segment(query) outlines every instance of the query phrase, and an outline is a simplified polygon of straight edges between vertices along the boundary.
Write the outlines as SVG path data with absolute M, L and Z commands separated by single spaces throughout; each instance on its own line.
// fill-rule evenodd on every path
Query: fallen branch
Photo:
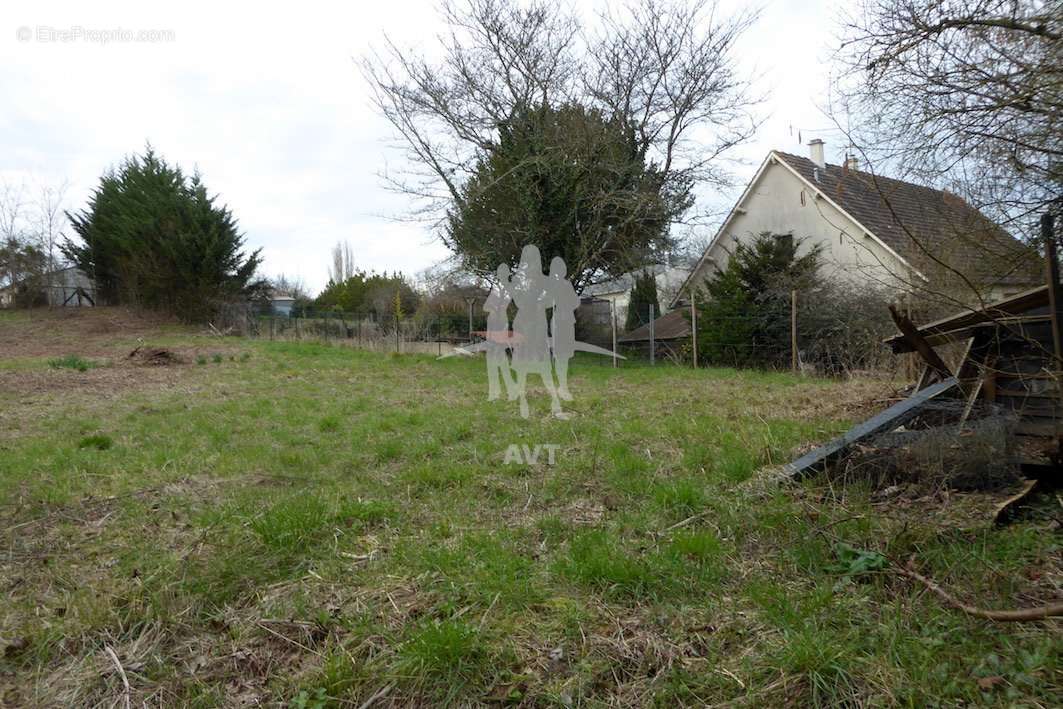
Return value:
M 969 615 L 993 621 L 1008 622 L 1018 622 L 1038 620 L 1050 617 L 1063 616 L 1063 602 L 1030 608 L 1011 610 L 993 610 L 983 609 L 963 603 L 926 577 L 911 569 L 896 565 L 899 574 L 919 581 L 948 605 Z

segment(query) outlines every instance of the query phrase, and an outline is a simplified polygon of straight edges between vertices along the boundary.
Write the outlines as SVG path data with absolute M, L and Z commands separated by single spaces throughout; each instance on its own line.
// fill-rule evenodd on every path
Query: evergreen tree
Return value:
M 208 317 L 222 302 L 250 297 L 266 286 L 254 277 L 261 260 L 258 251 L 244 255 L 244 238 L 231 211 L 210 196 L 199 174 L 189 177 L 157 155 L 149 145 L 143 156 L 129 156 L 118 168 L 103 175 L 85 210 L 67 215 L 80 241 L 67 240 L 61 250 L 79 267 L 94 278 L 101 299 L 107 303 L 132 304 L 173 313 L 189 321 Z
M 661 315 L 655 275 L 647 271 L 636 275 L 630 295 L 626 318 L 626 330 L 630 331 L 649 322 L 651 318 L 657 318 Z
M 787 361 L 790 354 L 790 298 L 792 290 L 807 291 L 816 285 L 821 254 L 818 245 L 799 257 L 800 242 L 788 236 L 780 236 L 764 233 L 748 244 L 738 243 L 725 268 L 706 283 L 698 298 L 698 355 L 701 363 L 729 366 L 778 366 Z
M 449 213 L 443 242 L 461 257 L 466 267 L 473 272 L 490 276 L 501 262 L 515 267 L 524 244 L 537 244 L 546 263 L 558 255 L 567 263 L 569 278 L 577 291 L 600 276 L 616 277 L 644 264 L 654 252 L 669 247 L 668 225 L 691 205 L 687 187 L 666 179 L 660 167 L 648 159 L 631 125 L 606 117 L 599 111 L 572 104 L 557 108 L 541 106 L 518 110 L 499 126 L 498 144 L 482 151 L 473 175 L 461 190 L 462 198 Z

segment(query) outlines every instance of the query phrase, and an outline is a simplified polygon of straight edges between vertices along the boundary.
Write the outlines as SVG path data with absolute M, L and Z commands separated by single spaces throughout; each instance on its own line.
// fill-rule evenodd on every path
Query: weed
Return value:
M 113 445 L 113 441 L 109 436 L 101 434 L 95 434 L 81 438 L 78 443 L 78 447 L 82 449 L 88 448 L 92 448 L 96 450 L 103 451 L 110 449 Z
M 319 420 L 318 425 L 318 430 L 323 433 L 330 433 L 338 431 L 340 428 L 340 420 L 338 416 L 332 415 L 328 415 Z
M 444 680 L 450 683 L 469 682 L 485 671 L 486 656 L 478 628 L 459 620 L 428 621 L 416 627 L 400 649 L 400 668 L 415 676 L 420 676 L 433 680 Z
M 51 368 L 56 369 L 66 368 L 67 369 L 73 369 L 80 372 L 86 372 L 87 370 L 96 366 L 93 362 L 76 355 L 67 355 L 63 357 L 48 360 L 48 364 Z

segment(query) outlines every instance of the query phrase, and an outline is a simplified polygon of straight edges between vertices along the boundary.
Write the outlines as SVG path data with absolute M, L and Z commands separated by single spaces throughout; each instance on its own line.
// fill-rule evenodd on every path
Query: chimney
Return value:
M 818 138 L 812 140 L 809 142 L 810 154 L 809 156 L 812 162 L 822 169 L 826 167 L 824 148 L 824 141 Z
M 846 154 L 845 166 L 846 170 L 851 172 L 859 170 L 859 160 L 855 155 L 851 154 Z

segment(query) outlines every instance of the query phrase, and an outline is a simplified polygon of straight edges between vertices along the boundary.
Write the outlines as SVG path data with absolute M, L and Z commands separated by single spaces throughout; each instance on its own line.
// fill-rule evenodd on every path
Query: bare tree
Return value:
M 26 186 L 21 183 L 17 185 L 10 183 L 0 184 L 0 238 L 6 240 L 24 237 L 26 225 L 25 221 L 28 202 L 26 195 Z
M 1063 4 L 1036 0 L 868 0 L 846 21 L 841 55 L 847 68 L 838 88 L 847 118 L 855 121 L 854 140 L 874 161 L 901 169 L 928 182 L 944 183 L 1001 221 L 1022 220 L 1060 197 L 1063 187 Z
M 22 277 L 27 234 L 26 213 L 27 204 L 25 184 L 3 183 L 0 187 L 0 288 L 11 286 Z
M 735 147 L 752 138 L 758 124 L 753 112 L 759 100 L 751 94 L 749 79 L 738 72 L 733 51 L 740 36 L 755 20 L 758 13 L 746 11 L 729 18 L 720 18 L 718 3 L 702 0 L 687 4 L 662 0 L 646 0 L 628 5 L 618 13 L 607 11 L 589 48 L 592 71 L 583 77 L 588 95 L 612 114 L 635 126 L 643 150 L 658 157 L 666 174 L 678 175 L 690 187 L 700 182 L 725 187 L 731 180 L 720 159 Z
M 64 180 L 56 185 L 42 185 L 39 189 L 36 205 L 36 237 L 47 260 L 47 269 L 52 272 L 59 267 L 60 243 L 64 236 L 63 229 L 66 224 L 65 207 L 66 194 L 69 188 L 69 182 Z
M 500 125 L 524 108 L 578 103 L 636 127 L 642 148 L 670 174 L 668 189 L 690 193 L 698 182 L 722 183 L 728 177 L 718 161 L 730 149 L 750 136 L 754 128 L 749 83 L 735 69 L 734 46 L 754 17 L 748 14 L 722 20 L 715 0 L 700 0 L 692 4 L 662 0 L 636 0 L 622 12 L 601 17 L 596 31 L 589 28 L 563 4 L 544 0 L 444 0 L 438 58 L 430 58 L 386 40 L 383 47 L 363 60 L 363 72 L 373 90 L 376 106 L 396 129 L 409 167 L 385 177 L 391 187 L 419 199 L 412 215 L 439 223 L 448 208 L 462 205 L 464 184 L 475 174 L 478 159 L 496 150 Z
M 271 286 L 274 290 L 291 295 L 294 299 L 302 301 L 310 300 L 311 296 L 303 278 L 298 276 L 289 276 L 281 272 L 280 274 L 268 279 Z
M 333 248 L 331 254 L 331 263 L 328 274 L 330 279 L 333 283 L 339 284 L 344 282 L 355 275 L 357 270 L 355 266 L 353 253 L 349 241 L 343 241 L 336 244 Z

